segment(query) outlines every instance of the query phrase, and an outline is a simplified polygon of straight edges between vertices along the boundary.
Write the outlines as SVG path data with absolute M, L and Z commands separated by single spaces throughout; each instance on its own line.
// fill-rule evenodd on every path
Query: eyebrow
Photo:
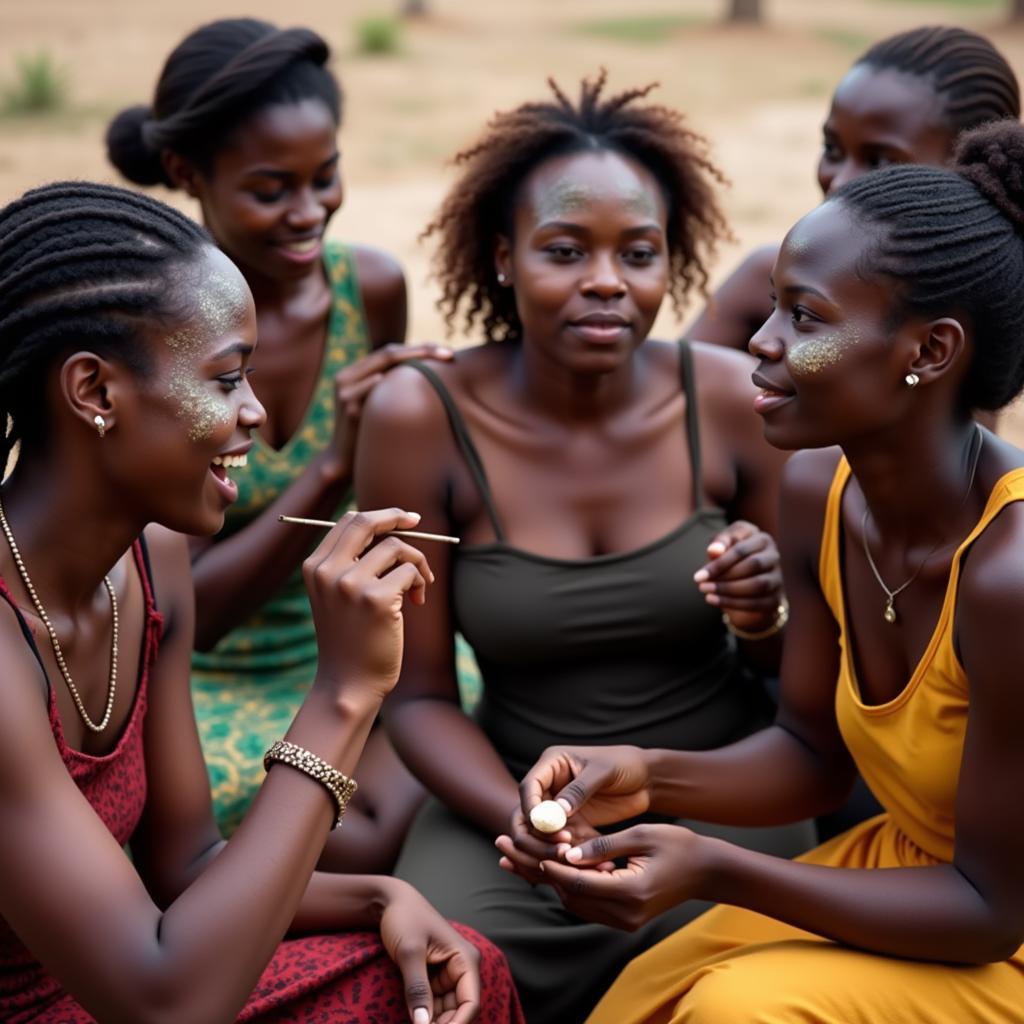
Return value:
M 293 172 L 272 168 L 256 167 L 245 172 L 247 176 L 258 177 L 267 177 L 282 180 L 291 177 Z M 317 167 L 318 172 L 322 171 L 335 164 L 340 160 L 340 150 Z
M 250 344 L 242 342 L 235 342 L 216 353 L 211 357 L 211 361 L 216 361 L 224 359 L 233 354 L 251 355 L 254 350 L 254 346 Z
M 589 232 L 590 229 L 576 222 L 556 220 L 542 222 L 535 230 L 561 230 L 577 232 Z M 662 233 L 664 229 L 657 223 L 651 222 L 645 224 L 637 225 L 626 229 L 623 233 L 637 235 L 652 232 Z
M 780 289 L 784 294 L 791 295 L 809 294 L 817 297 L 823 301 L 831 305 L 832 301 L 827 295 L 817 289 L 807 285 L 790 285 Z

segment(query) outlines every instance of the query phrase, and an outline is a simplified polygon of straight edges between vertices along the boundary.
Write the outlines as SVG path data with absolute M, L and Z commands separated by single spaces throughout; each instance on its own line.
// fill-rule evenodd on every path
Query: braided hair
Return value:
M 327 106 L 336 124 L 341 122 L 342 98 L 338 82 L 326 66 L 331 51 L 320 35 L 307 28 L 278 29 L 266 22 L 247 17 L 218 20 L 194 30 L 169 55 L 159 78 L 152 106 L 137 105 L 120 112 L 108 126 L 106 141 L 109 160 L 129 180 L 141 185 L 163 184 L 173 188 L 162 164 L 162 151 L 170 149 L 192 160 L 202 172 L 209 173 L 216 154 L 244 120 L 267 107 L 318 98 Z
M 120 360 L 142 376 L 152 367 L 140 335 L 146 323 L 180 317 L 185 309 L 174 271 L 193 262 L 199 252 L 213 242 L 203 228 L 179 212 L 155 200 L 121 188 L 84 182 L 61 182 L 34 189 L 0 210 L 0 424 L 9 416 L 7 435 L 0 438 L 0 466 L 18 440 L 40 438 L 45 426 L 45 411 L 41 400 L 45 374 L 55 357 L 75 346 Z
M 894 296 L 893 321 L 897 323 L 910 314 L 931 318 L 952 315 L 965 319 L 972 331 L 974 354 L 962 397 L 965 407 L 998 410 L 1014 398 L 1024 385 L 1024 126 L 1010 118 L 971 130 L 961 136 L 951 170 L 909 165 L 886 168 L 846 183 L 827 201 L 841 203 L 854 219 L 872 228 L 873 242 L 862 258 L 859 271 L 865 278 L 886 277 Z
M 607 98 L 602 95 L 607 77 L 603 71 L 595 80 L 583 80 L 577 105 L 549 78 L 554 100 L 526 103 L 510 111 L 496 114 L 476 143 L 456 155 L 454 162 L 465 169 L 422 236 L 438 235 L 435 270 L 443 291 L 438 304 L 450 329 L 463 304 L 467 331 L 480 319 L 487 340 L 517 339 L 522 331 L 512 291 L 496 284 L 493 265 L 495 237 L 499 234 L 512 235 L 515 207 L 522 184 L 534 169 L 549 158 L 587 151 L 612 151 L 637 161 L 653 175 L 663 190 L 668 209 L 667 239 L 671 272 L 669 292 L 677 308 L 694 285 L 706 289 L 707 265 L 718 239 L 729 234 L 711 185 L 724 179 L 707 157 L 705 140 L 685 126 L 682 114 L 664 106 L 639 103 L 655 86 L 632 89 Z
M 853 65 L 866 65 L 878 70 L 893 70 L 928 80 L 943 105 L 944 115 L 954 137 L 962 131 L 992 120 L 1020 116 L 1020 90 L 1015 74 L 1006 60 L 985 37 L 963 28 L 946 26 L 928 26 L 897 34 L 874 44 Z

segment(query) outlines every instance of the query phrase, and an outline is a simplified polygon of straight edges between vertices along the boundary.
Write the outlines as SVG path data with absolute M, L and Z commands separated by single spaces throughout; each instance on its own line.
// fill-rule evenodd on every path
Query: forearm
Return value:
M 196 650 L 209 650 L 228 632 L 273 597 L 322 537 L 322 532 L 310 527 L 280 524 L 279 515 L 326 519 L 332 518 L 351 484 L 351 472 L 330 455 L 324 454 L 309 464 L 304 472 L 255 520 L 237 533 L 206 548 L 195 560 L 192 567 L 196 605 Z
M 706 840 L 709 857 L 706 891 L 699 894 L 717 902 L 733 904 L 842 943 L 885 955 L 954 963 L 983 964 L 1005 959 L 1014 953 L 1021 939 L 954 865 L 884 869 L 845 869 L 787 861 L 711 839 Z
M 290 932 L 298 934 L 332 932 L 344 930 L 373 930 L 377 928 L 385 906 L 388 887 L 401 884 L 396 879 L 379 875 L 342 875 L 315 871 L 310 879 L 292 922 Z
M 385 718 L 393 744 L 405 763 L 429 791 L 451 809 L 474 823 L 488 834 L 496 836 L 506 831 L 510 814 L 518 802 L 518 788 L 516 782 L 479 726 L 463 712 L 457 704 L 441 699 L 425 698 L 405 701 L 387 709 Z
M 218 849 L 199 877 L 163 912 L 155 938 L 154 975 L 172 993 L 180 986 L 191 991 L 202 1006 L 217 1004 L 222 1019 L 232 1019 L 293 921 L 304 925 L 302 902 L 335 813 L 334 803 L 322 785 L 301 772 L 286 765 L 274 765 L 269 772 L 249 812 L 231 840 Z M 377 699 L 336 699 L 315 687 L 286 734 L 289 740 L 308 749 L 349 775 L 353 770 L 379 707 Z M 353 924 L 371 920 L 372 909 L 355 910 L 366 902 L 361 888 L 340 886 L 332 904 L 337 913 L 349 913 Z M 230 968 L 222 954 L 230 949 Z
M 839 806 L 849 792 L 854 777 L 852 764 L 846 754 L 828 759 L 814 751 L 781 726 L 773 725 L 726 747 L 704 752 L 653 750 L 644 752 L 650 778 L 652 811 L 668 815 L 721 824 L 758 827 L 783 824 L 820 815 Z

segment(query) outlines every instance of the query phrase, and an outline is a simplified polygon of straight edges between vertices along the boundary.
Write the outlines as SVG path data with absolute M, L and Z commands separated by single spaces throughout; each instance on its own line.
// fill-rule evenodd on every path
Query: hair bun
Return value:
M 977 187 L 1020 231 L 1024 233 L 1024 124 L 1013 118 L 1005 118 L 976 128 L 961 135 L 956 149 L 955 170 Z
M 164 170 L 160 154 L 146 143 L 142 128 L 152 117 L 152 108 L 146 105 L 137 105 L 125 109 L 114 118 L 108 127 L 105 140 L 109 159 L 125 178 L 137 184 L 146 186 L 158 184 L 171 185 Z

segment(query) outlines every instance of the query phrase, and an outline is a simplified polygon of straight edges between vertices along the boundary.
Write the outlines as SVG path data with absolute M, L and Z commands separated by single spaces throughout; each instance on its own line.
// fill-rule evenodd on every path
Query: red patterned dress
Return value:
M 375 933 L 341 933 L 283 941 L 240 1014 L 238 1022 L 328 1024 L 398 1024 L 408 1019 L 400 976 Z M 142 545 L 138 542 L 132 549 L 144 589 L 146 608 L 144 650 L 135 701 L 122 735 L 112 751 L 97 757 L 71 749 L 65 739 L 52 686 L 49 690 L 49 718 L 59 752 L 73 780 L 120 845 L 126 846 L 141 816 L 146 798 L 143 734 L 148 675 L 159 648 L 163 619 L 157 610 Z M 13 1024 L 94 1024 L 94 1018 L 66 994 L 0 917 L 0 1021 Z M 479 1021 L 483 1024 L 525 1024 L 504 956 L 471 929 L 456 926 L 481 952 L 482 1003 Z M 37 659 L 39 655 L 32 633 L 1 577 L 0 597 L 10 604 Z

